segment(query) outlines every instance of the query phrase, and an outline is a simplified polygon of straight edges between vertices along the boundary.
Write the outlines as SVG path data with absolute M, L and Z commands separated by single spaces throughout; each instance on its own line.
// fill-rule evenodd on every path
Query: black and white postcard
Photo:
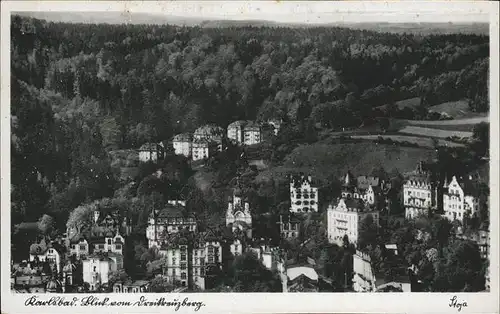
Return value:
M 498 2 L 419 2 L 171 1 L 161 2 L 93 1 L 2 1 L 1 108 L 2 313 L 197 313 L 498 313 L 498 183 L 498 72 Z

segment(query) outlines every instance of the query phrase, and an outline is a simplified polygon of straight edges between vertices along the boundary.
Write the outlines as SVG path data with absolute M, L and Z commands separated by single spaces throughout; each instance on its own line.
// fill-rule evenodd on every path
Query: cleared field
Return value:
M 485 116 L 469 118 L 462 119 L 448 120 L 431 121 L 421 120 L 405 120 L 408 124 L 415 125 L 432 125 L 441 126 L 464 125 L 474 125 L 483 122 L 489 122 L 489 117 L 490 116 L 486 115 Z
M 446 130 L 434 128 L 430 128 L 413 126 L 407 126 L 398 131 L 401 133 L 411 134 L 425 136 L 441 138 L 453 137 L 454 136 L 466 138 L 467 137 L 472 137 L 473 133 L 471 132 L 460 131 Z
M 399 135 L 364 135 L 360 136 L 352 136 L 352 138 L 371 140 L 377 140 L 380 136 L 384 139 L 390 139 L 394 141 L 405 142 L 405 141 L 411 143 L 419 145 L 419 146 L 433 148 L 434 146 L 433 140 L 430 138 L 413 136 Z M 438 139 L 438 143 L 440 146 L 457 147 L 464 147 L 464 145 L 459 143 L 455 143 L 447 140 Z
M 396 101 L 395 104 L 399 109 L 403 109 L 407 107 L 412 108 L 414 108 L 420 105 L 421 102 L 420 97 L 416 97 L 414 98 L 406 99 L 404 100 Z
M 472 132 L 475 126 L 475 124 L 471 124 L 451 125 L 428 125 L 424 124 L 422 125 L 418 125 L 419 127 L 423 127 L 433 129 L 443 130 L 456 131 Z
M 401 173 L 414 170 L 418 162 L 422 160 L 430 160 L 435 158 L 436 154 L 435 150 L 426 148 L 416 147 L 403 147 L 394 145 L 378 144 L 371 142 L 362 142 L 360 143 L 332 144 L 323 144 L 317 143 L 309 145 L 302 145 L 293 150 L 284 160 L 283 165 L 265 170 L 259 174 L 258 180 L 275 179 L 282 178 L 291 171 L 309 173 L 318 179 L 323 180 L 331 176 L 339 177 L 349 170 L 356 174 L 370 174 L 374 168 L 383 167 L 388 173 L 396 169 Z
M 477 114 L 469 110 L 468 100 L 459 100 L 461 101 L 449 102 L 443 103 L 429 108 L 429 111 L 435 112 L 448 115 L 456 119 L 459 118 L 463 118 L 468 117 L 477 116 Z

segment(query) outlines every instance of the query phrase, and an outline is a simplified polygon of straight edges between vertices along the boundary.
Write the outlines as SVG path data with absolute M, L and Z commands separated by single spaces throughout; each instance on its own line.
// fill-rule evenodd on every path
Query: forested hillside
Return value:
M 467 99 L 471 111 L 488 112 L 488 97 L 489 37 L 482 35 L 430 35 L 393 34 L 340 28 L 311 28 L 303 29 L 252 27 L 203 28 L 161 25 L 99 25 L 54 23 L 17 16 L 12 18 L 11 66 L 12 100 L 12 223 L 36 220 L 43 213 L 50 213 L 64 226 L 69 212 L 84 202 L 114 196 L 118 187 L 107 152 L 118 149 L 135 148 L 148 141 L 167 141 L 176 133 L 192 131 L 203 124 L 214 123 L 224 127 L 236 119 L 263 120 L 274 118 L 283 119 L 306 130 L 317 125 L 330 129 L 355 128 L 372 120 L 375 107 L 392 104 L 400 100 L 418 97 L 422 102 L 415 112 L 442 103 Z

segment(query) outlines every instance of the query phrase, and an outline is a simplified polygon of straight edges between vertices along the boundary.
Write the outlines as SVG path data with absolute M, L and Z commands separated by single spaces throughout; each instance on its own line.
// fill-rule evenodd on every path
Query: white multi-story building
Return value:
M 163 149 L 162 145 L 154 143 L 147 143 L 142 145 L 139 149 L 139 160 L 142 162 L 155 162 L 163 158 L 164 149 Z
M 353 255 L 353 270 L 354 274 L 353 279 L 353 290 L 357 292 L 374 292 L 376 288 L 376 280 L 371 263 L 371 259 L 369 255 L 360 251 L 356 251 L 356 254 Z
M 163 273 L 169 281 L 175 284 L 179 282 L 182 287 L 187 287 L 191 286 L 203 290 L 205 290 L 207 269 L 211 267 L 219 267 L 222 262 L 222 252 L 221 245 L 218 239 L 210 233 L 206 232 L 202 233 L 189 232 L 187 231 L 174 234 L 167 238 L 160 248 L 159 252 L 165 259 Z
M 228 126 L 227 133 L 227 138 L 238 144 L 251 145 L 257 144 L 262 141 L 261 126 L 259 123 L 252 121 L 244 121 L 240 120 L 232 123 Z
M 227 130 L 227 138 L 232 141 L 239 144 L 243 143 L 244 139 L 244 129 L 246 122 L 247 121 L 239 120 L 228 125 Z
M 193 215 L 185 215 L 185 202 L 181 201 L 177 201 L 175 202 L 169 201 L 169 203 L 163 210 L 157 211 L 152 211 L 150 214 L 146 231 L 146 236 L 148 240 L 148 248 L 156 247 L 155 246 L 159 248 L 169 234 L 173 234 L 185 229 L 189 231 L 196 231 L 197 227 L 196 221 Z
M 83 273 L 83 281 L 89 284 L 90 288 L 90 291 L 95 291 L 101 286 L 109 282 L 109 277 L 110 273 L 119 270 L 123 269 L 123 256 L 118 254 L 110 253 L 95 253 L 97 254 L 92 254 L 82 261 Z
M 403 203 L 405 210 L 405 217 L 408 219 L 412 219 L 420 215 L 428 213 L 430 209 L 434 207 L 436 203 L 435 200 L 437 192 L 432 183 L 430 176 L 423 169 L 423 164 L 419 163 L 416 170 L 408 175 L 410 176 L 403 185 Z
M 479 199 L 473 195 L 476 195 L 476 190 L 470 181 L 464 181 L 460 184 L 457 180 L 456 176 L 453 176 L 451 181 L 448 185 L 446 178 L 445 178 L 443 198 L 443 208 L 445 216 L 449 219 L 462 221 L 467 213 L 471 217 L 478 211 L 479 203 Z
M 188 133 L 184 133 L 174 136 L 174 137 L 172 141 L 173 147 L 176 155 L 183 155 L 187 157 L 190 157 L 192 153 L 193 146 L 192 135 Z
M 247 237 L 251 238 L 252 224 L 252 217 L 251 213 L 250 204 L 242 199 L 242 193 L 240 188 L 234 189 L 232 200 L 231 198 L 228 203 L 228 207 L 226 213 L 226 226 L 231 225 L 233 232 L 237 229 L 246 233 Z
M 371 215 L 375 224 L 379 225 L 379 212 L 375 210 L 371 210 L 361 199 L 340 199 L 336 206 L 330 205 L 327 210 L 327 225 L 328 239 L 330 243 L 336 243 L 340 245 L 343 243 L 344 236 L 347 236 L 350 243 L 357 244 L 359 233 L 360 223 L 369 215 Z
M 318 188 L 313 185 L 312 176 L 304 177 L 306 176 L 294 177 L 292 175 L 290 182 L 290 194 L 291 206 L 290 211 L 294 213 L 299 213 L 318 212 Z
M 244 128 L 244 144 L 247 145 L 254 145 L 260 143 L 262 140 L 262 135 L 261 126 L 259 123 L 252 121 L 247 121 L 247 123 Z

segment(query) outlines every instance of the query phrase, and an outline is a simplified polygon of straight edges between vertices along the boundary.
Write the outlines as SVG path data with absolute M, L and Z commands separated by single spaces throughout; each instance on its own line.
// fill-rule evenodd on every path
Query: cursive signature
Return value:
M 457 296 L 453 296 L 450 300 L 450 302 L 449 307 L 454 308 L 455 308 L 460 312 L 463 307 L 467 307 L 467 302 L 465 301 L 458 300 Z

